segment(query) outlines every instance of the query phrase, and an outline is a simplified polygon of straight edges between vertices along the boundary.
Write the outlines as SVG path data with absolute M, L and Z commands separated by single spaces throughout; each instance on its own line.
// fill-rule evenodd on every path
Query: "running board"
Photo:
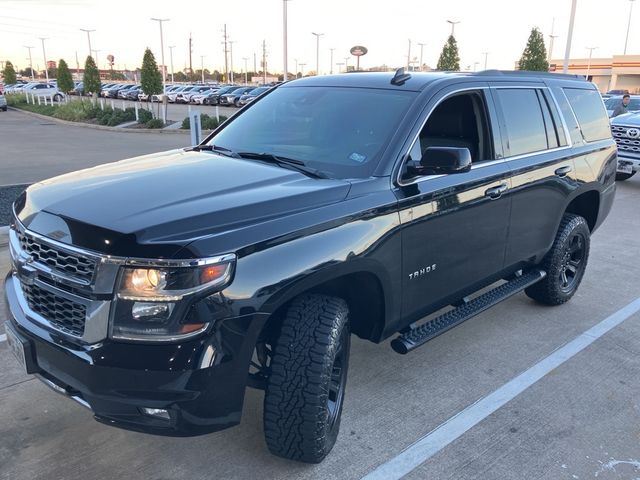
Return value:
M 495 305 L 541 280 L 546 276 L 546 272 L 539 270 L 533 270 L 495 288 L 465 303 L 460 306 L 441 315 L 395 338 L 391 343 L 393 350 L 401 354 L 406 354 L 430 340 Z

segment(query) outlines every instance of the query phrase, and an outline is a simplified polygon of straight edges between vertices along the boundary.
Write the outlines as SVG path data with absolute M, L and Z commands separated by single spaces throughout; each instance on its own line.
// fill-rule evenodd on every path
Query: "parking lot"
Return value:
M 640 477 L 640 357 L 640 285 L 637 279 L 640 266 L 640 177 L 619 184 L 614 208 L 606 222 L 593 237 L 589 266 L 580 290 L 568 304 L 554 308 L 539 306 L 522 293 L 439 337 L 404 357 L 393 352 L 386 341 L 379 346 L 354 338 L 341 432 L 334 450 L 321 465 L 292 463 L 269 455 L 264 443 L 262 428 L 262 392 L 248 389 L 241 425 L 229 430 L 195 438 L 166 438 L 118 430 L 94 422 L 89 411 L 51 391 L 39 381 L 23 373 L 0 336 L 0 475 L 1 479 L 106 479 L 135 477 L 152 479 L 203 478 L 325 479 L 398 478 L 405 473 L 412 479 L 630 479 Z M 63 126 L 13 112 L 0 115 L 3 154 L 0 158 L 0 185 L 31 182 L 69 171 L 140 154 L 184 146 L 188 141 L 187 135 L 117 133 Z M 546 374 L 518 376 L 547 365 L 550 358 L 559 363 Z M 0 238 L 0 272 L 8 271 L 8 253 Z M 576 339 L 582 339 L 583 349 L 558 350 Z M 507 388 L 516 377 L 524 388 Z M 462 419 L 468 428 L 458 427 Z

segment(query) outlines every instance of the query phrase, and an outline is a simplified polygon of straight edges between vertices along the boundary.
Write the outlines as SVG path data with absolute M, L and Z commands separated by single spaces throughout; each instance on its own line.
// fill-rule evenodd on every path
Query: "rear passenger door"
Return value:
M 491 91 L 498 111 L 503 148 L 508 166 L 512 173 L 511 208 L 509 235 L 505 259 L 505 267 L 510 267 L 524 261 L 537 261 L 552 245 L 558 225 L 569 195 L 576 186 L 574 166 L 567 132 L 553 96 L 543 83 L 537 84 L 533 83 L 525 86 L 504 84 L 492 85 Z

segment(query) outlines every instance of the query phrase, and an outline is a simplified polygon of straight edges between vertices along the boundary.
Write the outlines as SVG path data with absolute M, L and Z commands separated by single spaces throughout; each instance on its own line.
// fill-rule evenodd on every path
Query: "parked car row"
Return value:
M 22 93 L 37 97 L 44 97 L 51 98 L 55 101 L 59 101 L 63 100 L 65 96 L 64 93 L 59 90 L 55 81 L 50 81 L 49 83 L 43 82 L 34 82 L 10 84 L 6 85 L 4 88 L 5 93 L 10 94 L 14 94 Z

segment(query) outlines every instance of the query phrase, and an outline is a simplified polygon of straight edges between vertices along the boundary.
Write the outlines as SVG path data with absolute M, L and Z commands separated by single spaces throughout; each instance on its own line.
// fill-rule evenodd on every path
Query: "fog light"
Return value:
M 168 411 L 164 409 L 150 408 L 142 407 L 144 408 L 141 408 L 142 413 L 156 418 L 160 418 L 164 420 L 170 420 L 170 416 Z

